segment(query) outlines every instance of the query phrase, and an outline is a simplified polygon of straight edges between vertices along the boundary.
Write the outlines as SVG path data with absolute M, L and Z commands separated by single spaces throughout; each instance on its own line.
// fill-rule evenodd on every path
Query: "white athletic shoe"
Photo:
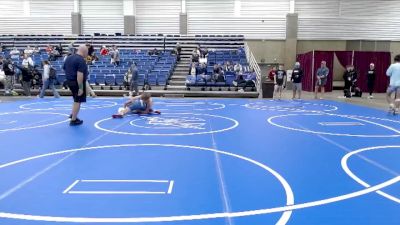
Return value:
M 241 93 L 245 92 L 244 89 L 239 89 L 238 92 L 242 92 Z
M 119 108 L 118 110 L 118 114 L 122 114 L 122 113 L 124 110 L 124 108 Z
M 375 98 L 371 95 L 367 98 L 371 99 Z

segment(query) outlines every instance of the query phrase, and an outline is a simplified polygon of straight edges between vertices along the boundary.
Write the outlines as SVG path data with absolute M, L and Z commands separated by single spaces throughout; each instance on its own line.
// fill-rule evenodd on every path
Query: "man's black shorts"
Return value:
M 80 96 L 78 96 L 79 86 L 78 87 L 78 82 L 76 81 L 67 80 L 66 82 L 72 94 L 74 102 L 79 103 L 86 102 L 86 81 L 83 82 L 83 94 Z

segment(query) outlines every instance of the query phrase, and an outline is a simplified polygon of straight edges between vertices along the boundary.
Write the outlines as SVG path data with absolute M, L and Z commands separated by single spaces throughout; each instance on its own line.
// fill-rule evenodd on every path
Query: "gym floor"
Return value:
M 163 111 L 161 115 L 140 116 L 131 115 L 121 119 L 111 119 L 111 115 L 115 113 L 125 100 L 121 98 L 93 98 L 83 105 L 80 117 L 85 121 L 81 127 L 71 127 L 67 124 L 72 102 L 70 98 L 53 99 L 21 98 L 1 98 L 0 111 L 0 225 L 44 225 L 59 222 L 66 224 L 110 224 L 251 225 L 279 224 L 302 225 L 336 225 L 373 224 L 398 225 L 400 220 L 400 117 L 388 114 L 383 100 L 384 95 L 377 95 L 375 100 L 351 99 L 355 105 L 337 99 L 338 92 L 326 95 L 326 100 L 279 101 L 254 99 L 180 99 L 154 98 L 155 109 Z M 368 104 L 374 108 L 355 104 Z

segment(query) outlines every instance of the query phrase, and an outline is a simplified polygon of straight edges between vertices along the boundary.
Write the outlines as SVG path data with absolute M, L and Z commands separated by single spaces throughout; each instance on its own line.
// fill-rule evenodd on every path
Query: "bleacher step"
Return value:
M 171 78 L 171 80 L 186 80 L 187 75 L 186 74 L 184 75 L 173 75 Z
M 170 85 L 175 86 L 185 85 L 186 81 L 187 80 L 171 80 L 169 83 Z

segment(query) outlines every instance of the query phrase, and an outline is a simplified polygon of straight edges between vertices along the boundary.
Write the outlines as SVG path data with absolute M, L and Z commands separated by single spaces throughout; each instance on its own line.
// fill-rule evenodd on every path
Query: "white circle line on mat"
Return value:
M 230 216 L 236 214 L 245 216 L 258 215 L 252 213 L 258 210 L 253 211 L 232 212 L 226 213 L 213 213 L 207 214 L 185 215 L 176 216 L 156 217 L 128 218 L 99 218 L 77 217 L 60 217 L 19 214 L 3 212 L 0 212 L 0 218 L 27 220 L 54 222 L 99 223 L 125 223 L 154 222 L 184 221 L 187 220 L 196 220 L 231 217 L 238 217 L 236 216 Z M 284 189 L 286 194 L 286 205 L 290 206 L 294 204 L 294 194 L 289 184 L 279 173 L 267 166 L 259 162 L 241 155 L 215 149 L 196 146 L 179 145 L 171 144 L 122 144 L 120 145 L 112 145 L 88 147 L 67 150 L 43 154 L 15 161 L 0 165 L 0 169 L 12 166 L 29 161 L 46 157 L 51 156 L 77 152 L 104 149 L 124 147 L 153 146 L 173 147 L 186 149 L 188 148 L 203 151 L 207 151 L 229 156 L 243 160 L 255 165 L 269 172 L 280 182 Z M 284 210 L 282 215 L 276 224 L 279 225 L 283 225 L 287 223 L 292 213 L 292 210 Z
M 1 129 L 0 132 L 16 131 L 32 129 L 47 127 L 64 123 L 69 121 L 68 116 L 70 115 L 60 113 L 50 112 L 29 111 L 18 111 L 20 112 L 15 112 L 1 113 L 0 116 L 4 115 L 13 114 L 22 114 L 26 113 L 33 114 L 45 114 L 60 115 L 65 117 L 68 119 L 57 122 L 48 124 L 40 125 L 35 126 L 21 127 L 6 129 Z
M 101 123 L 105 121 L 112 120 L 112 118 L 106 118 L 98 121 L 93 125 L 99 130 L 107 132 L 117 134 L 128 135 L 132 135 L 153 136 L 181 136 L 196 135 L 205 134 L 218 133 L 227 131 L 231 130 L 235 128 L 239 125 L 238 121 L 234 119 L 222 116 L 221 116 L 206 114 L 183 113 L 164 113 L 160 115 L 166 115 L 188 115 L 201 116 L 205 116 L 225 119 L 230 121 L 234 124 L 233 125 L 227 128 L 216 130 L 200 132 L 180 133 L 138 133 L 130 132 L 116 131 L 104 128 L 100 126 Z
M 349 158 L 353 156 L 362 152 L 376 150 L 381 149 L 396 148 L 400 148 L 400 146 L 377 146 L 373 147 L 370 147 L 357 150 L 349 153 L 344 156 L 341 161 L 341 165 L 344 171 L 354 180 L 363 186 L 367 188 L 371 187 L 371 185 L 370 185 L 361 179 L 352 172 L 348 166 L 348 162 Z M 395 197 L 380 190 L 379 189 L 376 193 L 388 199 L 398 203 L 400 204 L 400 199 Z
M 267 121 L 272 125 L 281 128 L 293 131 L 316 134 L 325 135 L 337 136 L 356 137 L 378 138 L 389 137 L 399 137 L 400 135 L 400 131 L 392 127 L 387 126 L 382 124 L 370 121 L 364 119 L 356 118 L 359 116 L 340 115 L 323 113 L 325 114 L 289 114 L 273 116 L 268 118 Z M 378 126 L 379 126 L 397 133 L 398 134 L 388 135 L 374 135 L 352 134 L 340 133 L 322 132 L 316 131 L 303 129 L 295 128 L 282 125 L 273 122 L 274 119 L 279 118 L 293 116 L 322 116 L 320 115 L 336 116 L 360 121 Z

